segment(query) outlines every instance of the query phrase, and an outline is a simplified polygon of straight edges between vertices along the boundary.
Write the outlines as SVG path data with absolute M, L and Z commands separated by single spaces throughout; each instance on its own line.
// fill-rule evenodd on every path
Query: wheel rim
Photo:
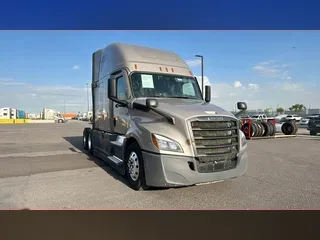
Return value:
M 128 172 L 132 180 L 136 181 L 139 177 L 139 160 L 137 154 L 135 152 L 131 152 L 129 156 L 129 158 L 127 164 L 128 168 Z
M 91 134 L 89 134 L 88 139 L 88 149 L 91 150 L 92 143 L 91 140 Z
M 84 136 L 83 138 L 83 142 L 84 148 L 86 145 L 86 141 L 87 143 L 86 136 Z

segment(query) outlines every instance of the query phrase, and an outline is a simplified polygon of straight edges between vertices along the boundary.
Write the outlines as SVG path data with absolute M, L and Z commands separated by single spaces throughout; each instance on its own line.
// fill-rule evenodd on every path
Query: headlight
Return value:
M 245 146 L 247 143 L 245 134 L 240 130 L 240 135 L 241 141 L 240 139 L 241 143 L 241 146 L 242 148 L 245 147 Z
M 182 148 L 179 143 L 178 143 L 175 141 L 160 135 L 154 134 L 152 134 L 152 139 L 153 143 L 158 149 L 168 151 L 183 152 Z

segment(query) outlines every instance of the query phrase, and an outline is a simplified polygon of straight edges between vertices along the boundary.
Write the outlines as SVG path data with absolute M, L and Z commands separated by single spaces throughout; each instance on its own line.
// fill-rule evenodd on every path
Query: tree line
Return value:
M 307 109 L 305 105 L 297 103 L 298 104 L 295 104 L 290 107 L 289 108 L 290 111 L 297 112 L 305 111 Z M 285 112 L 285 109 L 281 107 L 278 107 L 276 110 L 277 113 L 281 113 Z

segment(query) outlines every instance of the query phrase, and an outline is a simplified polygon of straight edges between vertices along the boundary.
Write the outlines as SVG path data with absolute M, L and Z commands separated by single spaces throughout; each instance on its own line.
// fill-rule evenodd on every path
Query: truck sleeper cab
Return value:
M 121 174 L 128 178 L 129 186 L 135 190 L 145 189 L 150 186 L 157 187 L 166 187 L 185 186 L 222 180 L 238 177 L 246 171 L 248 158 L 245 150 L 247 145 L 244 135 L 239 127 L 239 122 L 234 115 L 210 103 L 211 97 L 211 87 L 206 85 L 204 99 L 197 80 L 193 75 L 187 64 L 178 56 L 171 52 L 151 48 L 119 43 L 114 43 L 93 53 L 92 64 L 92 99 L 93 105 L 92 128 L 85 128 L 83 132 L 83 142 L 84 148 L 94 155 L 106 161 Z M 240 113 L 247 108 L 245 103 L 239 101 L 238 106 Z

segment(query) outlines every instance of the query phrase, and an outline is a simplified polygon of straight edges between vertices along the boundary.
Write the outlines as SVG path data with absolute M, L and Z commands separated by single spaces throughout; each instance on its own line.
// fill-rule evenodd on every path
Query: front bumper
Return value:
M 146 181 L 147 185 L 157 187 L 165 187 L 184 186 L 195 185 L 195 184 L 211 182 L 233 178 L 240 176 L 246 172 L 247 168 L 248 160 L 248 156 L 246 152 L 243 152 L 238 155 L 238 161 L 236 167 L 233 169 L 219 172 L 207 173 L 200 173 L 196 170 L 192 170 L 189 166 L 188 162 L 194 162 L 194 158 L 190 157 L 170 155 L 163 155 L 146 152 L 143 152 L 143 156 L 145 168 L 145 173 Z

